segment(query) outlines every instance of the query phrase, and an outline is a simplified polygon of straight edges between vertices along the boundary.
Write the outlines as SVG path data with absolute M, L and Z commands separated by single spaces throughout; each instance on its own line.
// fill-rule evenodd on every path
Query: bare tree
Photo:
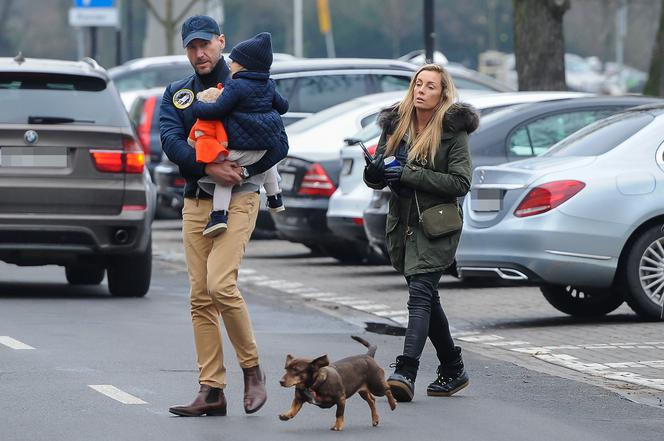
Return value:
M 514 0 L 514 40 L 515 58 L 519 90 L 566 90 L 564 54 L 563 15 L 570 7 L 570 0 Z
M 178 30 L 178 25 L 189 12 L 190 10 L 199 0 L 191 0 L 177 16 L 174 16 L 173 5 L 173 0 L 165 0 L 165 16 L 162 17 L 150 0 L 142 0 L 150 12 L 162 26 L 164 28 L 166 41 L 166 50 L 168 55 L 176 54 L 173 42 Z
M 662 4 L 660 13 L 659 26 L 652 54 L 649 72 L 649 77 L 644 89 L 644 94 L 656 96 L 664 96 L 664 0 L 662 0 Z

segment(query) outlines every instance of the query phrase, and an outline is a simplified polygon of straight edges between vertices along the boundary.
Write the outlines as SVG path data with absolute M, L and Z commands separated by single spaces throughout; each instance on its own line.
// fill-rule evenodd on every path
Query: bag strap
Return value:
M 413 190 L 414 192 L 415 199 L 419 222 L 420 224 L 422 221 L 422 214 L 420 208 L 416 190 Z

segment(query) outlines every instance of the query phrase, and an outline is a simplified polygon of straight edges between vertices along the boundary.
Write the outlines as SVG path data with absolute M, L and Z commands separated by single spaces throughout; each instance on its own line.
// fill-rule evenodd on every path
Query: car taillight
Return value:
M 585 187 L 585 183 L 575 180 L 564 180 L 562 181 L 555 181 L 540 185 L 530 190 L 514 212 L 515 217 L 526 217 L 546 212 L 560 205 L 575 195 Z
M 95 166 L 100 172 L 119 173 L 123 172 L 128 173 L 142 173 L 145 165 L 145 155 L 135 139 L 130 137 L 124 137 L 122 142 L 123 146 L 123 150 L 91 150 L 90 152 Z
M 302 195 L 313 196 L 330 197 L 335 192 L 336 187 L 322 166 L 318 163 L 313 163 L 306 172 L 300 185 L 300 188 L 298 194 Z
M 375 155 L 376 149 L 377 151 L 378 143 L 367 148 L 368 151 L 372 156 Z
M 157 97 L 153 96 L 146 99 L 140 123 L 137 128 L 137 133 L 144 152 L 149 155 L 150 151 L 152 122 L 153 120 Z

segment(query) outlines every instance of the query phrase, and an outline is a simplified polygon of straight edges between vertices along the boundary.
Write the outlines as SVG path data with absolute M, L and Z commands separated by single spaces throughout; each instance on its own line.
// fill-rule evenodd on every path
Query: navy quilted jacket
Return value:
M 288 101 L 277 92 L 274 80 L 269 78 L 269 73 L 250 71 L 242 71 L 235 74 L 232 81 L 228 82 L 221 95 L 215 103 L 204 103 L 197 101 L 192 105 L 192 109 L 194 117 L 206 120 L 221 120 L 225 127 L 229 140 L 229 148 L 239 150 L 267 150 L 266 154 L 256 163 L 246 167 L 251 175 L 267 170 L 263 164 L 273 164 L 284 158 L 288 151 L 288 145 L 285 141 L 285 130 L 280 114 L 286 113 L 288 109 Z

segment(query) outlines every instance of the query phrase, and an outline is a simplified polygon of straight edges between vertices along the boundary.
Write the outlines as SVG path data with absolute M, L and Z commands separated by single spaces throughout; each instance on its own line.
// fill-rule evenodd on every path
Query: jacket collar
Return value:
M 258 80 L 267 81 L 270 75 L 269 72 L 247 71 L 239 71 L 233 75 L 233 79 L 237 79 L 239 78 L 243 79 Z

